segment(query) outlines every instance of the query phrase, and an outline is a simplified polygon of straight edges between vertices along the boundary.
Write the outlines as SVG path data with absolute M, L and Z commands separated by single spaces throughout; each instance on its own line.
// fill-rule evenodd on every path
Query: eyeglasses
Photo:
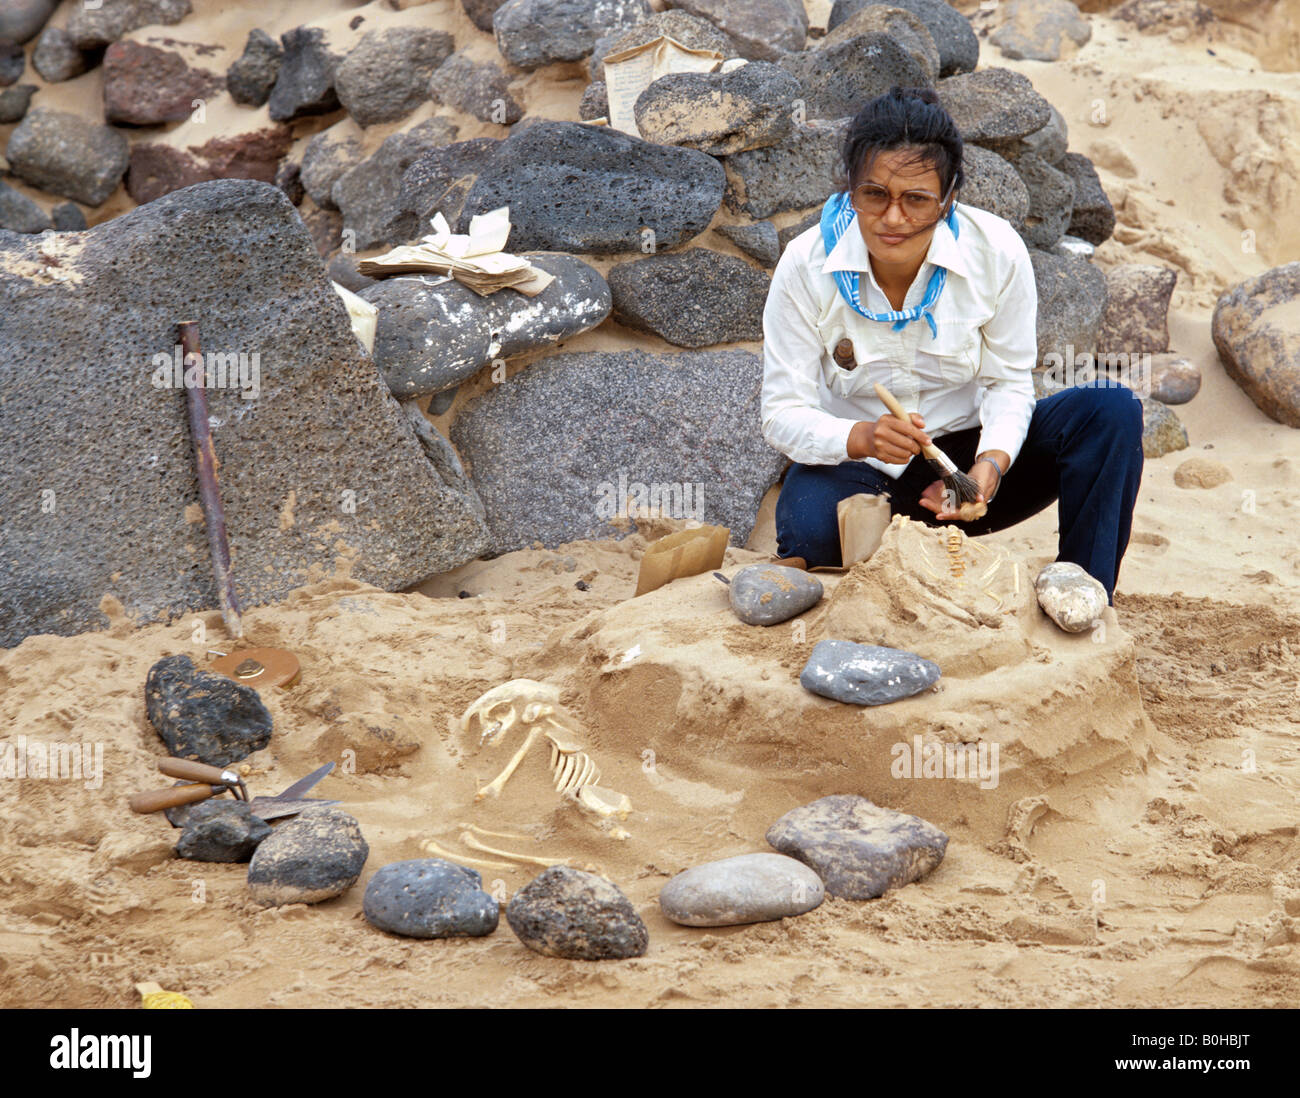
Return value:
M 938 221 L 942 210 L 956 183 L 954 179 L 943 199 L 925 190 L 910 190 L 903 192 L 895 198 L 887 188 L 875 183 L 863 183 L 854 188 L 851 195 L 851 204 L 860 214 L 877 217 L 885 214 L 896 200 L 905 219 L 915 224 L 930 224 Z

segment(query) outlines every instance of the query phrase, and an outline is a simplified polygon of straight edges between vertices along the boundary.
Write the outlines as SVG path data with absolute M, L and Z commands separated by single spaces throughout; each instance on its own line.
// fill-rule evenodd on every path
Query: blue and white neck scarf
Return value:
M 932 338 L 937 336 L 937 326 L 933 316 L 933 309 L 939 299 L 946 281 L 947 270 L 937 263 L 931 274 L 921 303 L 908 309 L 874 313 L 866 311 L 862 306 L 859 290 L 860 271 L 840 270 L 832 272 L 842 296 L 855 311 L 866 318 L 883 322 L 891 322 L 894 330 L 902 329 L 909 322 L 923 316 L 930 327 Z M 855 215 L 848 191 L 842 191 L 830 197 L 824 206 L 820 221 L 820 226 L 827 256 L 852 222 Z M 956 239 L 959 232 L 954 201 L 945 221 Z

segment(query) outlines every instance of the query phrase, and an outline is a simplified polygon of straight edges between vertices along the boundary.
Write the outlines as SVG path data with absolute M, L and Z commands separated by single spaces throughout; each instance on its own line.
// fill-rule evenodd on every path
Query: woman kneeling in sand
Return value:
M 962 137 L 932 90 L 895 88 L 864 106 L 846 130 L 842 153 L 848 186 L 827 200 L 820 223 L 791 241 L 776 267 L 764 313 L 763 433 L 769 443 L 792 459 L 775 509 L 779 557 L 803 559 L 809 567 L 841 564 L 836 504 L 855 493 L 888 494 L 892 512 L 933 524 L 961 520 L 925 458 L 912 460 L 931 439 L 977 482 L 987 513 L 967 524 L 972 536 L 1006 528 L 1059 501 L 1059 560 L 1077 563 L 1103 584 L 1112 603 L 1143 467 L 1141 404 L 1131 390 L 1104 379 L 1035 401 L 1031 372 L 1037 360 L 1035 279 L 1027 247 L 1007 220 L 955 200 L 962 183 Z M 890 415 L 873 390 L 881 382 L 910 413 L 910 423 Z

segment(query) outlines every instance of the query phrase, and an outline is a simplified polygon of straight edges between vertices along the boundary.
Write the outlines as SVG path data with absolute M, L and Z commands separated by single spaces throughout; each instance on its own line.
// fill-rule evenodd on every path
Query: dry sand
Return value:
M 473 563 L 404 594 L 383 593 L 338 574 L 245 617 L 251 642 L 291 648 L 304 659 L 301 685 L 266 697 L 276 725 L 271 747 L 248 760 L 255 792 L 275 791 L 330 758 L 343 765 L 318 789 L 357 815 L 372 850 L 360 884 L 335 902 L 262 911 L 247 898 L 243 867 L 174 860 L 175 833 L 160 819 L 129 814 L 125 797 L 154 783 L 162 745 L 144 718 L 143 679 L 160 656 L 223 646 L 219 614 L 136 628 L 106 599 L 111 628 L 77 637 L 35 637 L 0 655 L 0 739 L 103 744 L 104 784 L 36 780 L 0 782 L 0 1005 L 130 1006 L 137 980 L 185 991 L 200 1007 L 463 1005 L 964 1005 L 1199 1006 L 1293 1005 L 1300 990 L 1300 842 L 1295 826 L 1300 784 L 1300 547 L 1297 542 L 1300 434 L 1266 419 L 1223 373 L 1209 336 L 1209 307 L 1225 286 L 1296 256 L 1299 84 L 1296 41 L 1275 29 L 1295 0 L 1216 33 L 1147 33 L 1094 14 L 1094 39 L 1069 61 L 1004 62 L 986 40 L 982 63 L 1023 70 L 1068 118 L 1071 148 L 1095 156 L 1121 222 L 1097 262 L 1161 261 L 1180 270 L 1170 322 L 1172 345 L 1204 371 L 1202 393 L 1180 412 L 1192 449 L 1148 462 L 1114 607 L 1102 638 L 1058 634 L 1016 592 L 1010 562 L 994 577 L 1002 608 L 924 570 L 943 559 L 938 533 L 900 554 L 895 541 L 847 577 L 826 576 L 828 598 L 799 622 L 761 630 L 734 621 L 717 580 L 696 576 L 631 601 L 640 554 L 669 525 L 651 524 L 621 542 L 583 542 Z M 388 861 L 421 856 L 425 839 L 462 853 L 461 822 L 527 837 L 488 843 L 599 867 L 626 891 L 651 930 L 649 955 L 621 963 L 564 962 L 531 954 L 504 925 L 489 939 L 420 943 L 374 931 L 360 915 L 365 880 Z M 655 896 L 669 876 L 699 861 L 765 849 L 765 827 L 796 804 L 846 791 L 925 816 L 952 836 L 945 861 L 928 879 L 869 903 L 832 900 L 800 919 L 723 931 L 677 928 L 658 913 Z M 522 675 L 555 683 L 609 786 L 631 796 L 630 839 L 610 840 L 547 792 L 545 752 L 531 755 L 498 801 L 472 802 L 509 753 L 477 754 L 454 726 L 463 709 L 486 688 Z M 807 651 L 829 628 L 908 645 L 946 663 L 938 692 L 862 712 L 810 696 L 796 684 Z M 487 58 L 496 51 L 449 0 L 395 12 L 382 5 L 268 3 L 246 9 L 200 0 L 174 37 L 224 44 L 233 58 L 252 25 L 277 33 L 307 20 L 342 28 L 359 11 L 368 25 L 435 18 Z M 891 777 L 890 747 L 917 734 L 940 743 L 999 743 L 999 784 Z M 1003 552 L 1025 580 L 1055 556 L 1055 508 L 966 550 L 971 564 Z M 576 119 L 582 66 L 552 66 L 517 82 L 529 113 Z M 1178 488 L 1173 473 L 1189 456 L 1222 461 L 1234 478 L 1213 489 Z M 608 322 L 564 350 L 668 346 Z M 748 548 L 729 550 L 724 572 L 772 552 L 771 495 Z M 507 897 L 534 869 L 483 869 L 487 886 Z M 98 96 L 94 72 L 41 96 Z M 462 119 L 464 137 L 501 130 Z M 696 243 L 735 253 L 712 232 Z M 257 113 L 228 111 L 238 127 Z

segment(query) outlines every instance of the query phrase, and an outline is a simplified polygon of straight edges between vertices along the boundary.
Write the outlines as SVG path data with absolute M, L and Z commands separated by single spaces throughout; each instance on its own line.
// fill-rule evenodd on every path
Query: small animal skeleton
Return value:
M 556 793 L 573 799 L 581 809 L 597 818 L 614 838 L 623 839 L 629 836 L 613 819 L 627 819 L 632 806 L 626 796 L 598 786 L 601 772 L 592 758 L 582 750 L 571 729 L 556 718 L 559 695 L 559 687 L 527 679 L 516 679 L 489 690 L 468 707 L 461 719 L 461 732 L 469 734 L 476 719 L 480 728 L 479 748 L 496 746 L 518 724 L 528 729 L 523 742 L 497 777 L 476 792 L 475 801 L 499 794 L 534 745 L 543 738 L 550 744 L 550 765 Z

